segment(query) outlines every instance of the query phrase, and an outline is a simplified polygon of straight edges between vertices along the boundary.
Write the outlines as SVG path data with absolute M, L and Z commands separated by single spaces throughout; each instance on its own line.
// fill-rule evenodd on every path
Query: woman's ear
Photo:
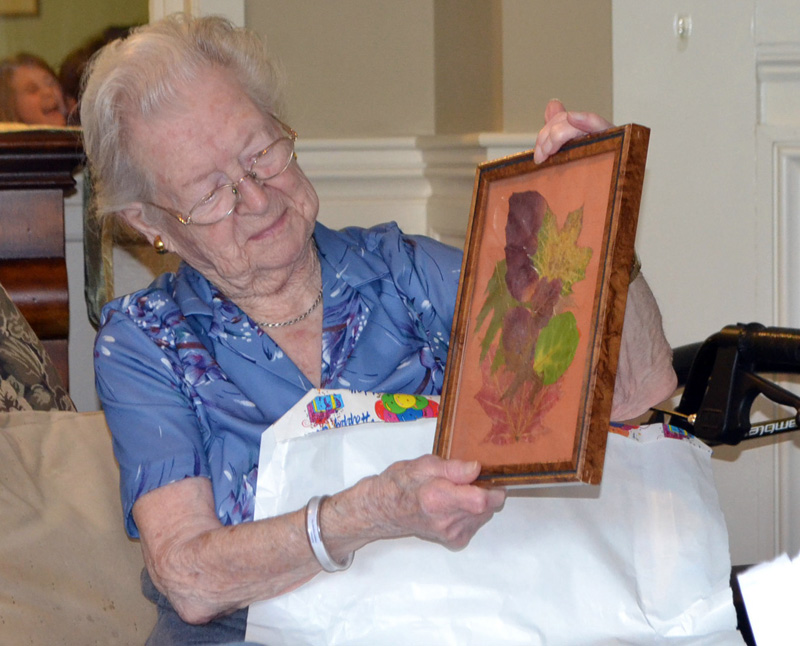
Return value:
M 134 203 L 118 212 L 125 223 L 140 234 L 147 239 L 148 243 L 153 244 L 156 237 L 163 232 L 152 225 L 144 213 L 144 205 L 140 203 Z

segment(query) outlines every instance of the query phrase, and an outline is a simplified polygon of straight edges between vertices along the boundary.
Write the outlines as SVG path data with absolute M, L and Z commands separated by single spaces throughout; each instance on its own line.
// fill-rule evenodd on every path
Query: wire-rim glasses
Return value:
M 271 115 L 288 135 L 277 139 L 261 151 L 257 153 L 247 172 L 237 181 L 219 186 L 210 191 L 194 204 L 186 214 L 151 202 L 143 202 L 173 216 L 184 225 L 209 225 L 216 224 L 230 215 L 236 208 L 241 198 L 239 186 L 246 178 L 262 186 L 268 181 L 282 174 L 289 166 L 295 157 L 295 142 L 298 136 L 294 130 L 275 116 Z

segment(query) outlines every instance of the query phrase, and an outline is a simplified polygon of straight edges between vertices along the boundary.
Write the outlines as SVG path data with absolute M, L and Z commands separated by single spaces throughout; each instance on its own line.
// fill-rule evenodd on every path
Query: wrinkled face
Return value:
M 186 213 L 205 195 L 216 188 L 241 179 L 258 153 L 285 133 L 274 119 L 261 113 L 237 83 L 220 70 L 209 70 L 201 82 L 185 89 L 176 105 L 166 108 L 154 118 L 133 122 L 132 129 L 134 144 L 132 152 L 138 164 L 150 172 L 155 186 L 154 203 Z M 231 297 L 246 294 L 259 279 L 269 274 L 288 276 L 307 256 L 319 205 L 316 192 L 294 160 L 285 171 L 262 186 L 248 179 L 239 184 L 240 199 L 236 208 L 228 217 L 212 225 L 184 225 L 164 211 L 145 208 L 146 236 L 160 235 L 169 248 L 202 273 Z
M 66 109 L 62 91 L 58 82 L 48 71 L 36 66 L 25 65 L 17 68 L 12 74 L 11 85 L 14 92 L 17 112 L 21 121 L 26 124 L 41 125 L 64 126 L 66 122 Z

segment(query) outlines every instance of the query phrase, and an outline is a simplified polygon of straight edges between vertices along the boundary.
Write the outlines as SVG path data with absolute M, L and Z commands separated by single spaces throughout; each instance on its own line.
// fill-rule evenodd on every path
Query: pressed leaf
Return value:
M 541 322 L 540 327 L 544 327 L 553 315 L 562 290 L 562 285 L 560 280 L 551 280 L 543 279 L 538 282 L 535 290 L 530 301 L 526 305 Z
M 544 385 L 554 384 L 568 368 L 573 361 L 579 342 L 579 334 L 575 317 L 572 312 L 565 312 L 553 317 L 539 335 L 534 358 L 534 370 L 542 378 Z
M 505 246 L 506 270 L 505 283 L 508 290 L 515 299 L 521 302 L 528 301 L 536 287 L 539 277 L 538 273 L 534 266 L 532 257 L 521 247 Z
M 542 322 L 532 315 L 527 308 L 519 306 L 510 309 L 505 316 L 501 344 L 506 355 L 505 366 L 513 371 L 524 370 L 526 366 L 532 367 L 534 350 L 539 333 L 543 326 Z
M 491 369 L 496 370 L 502 366 L 504 370 L 512 375 L 513 379 L 503 394 L 503 398 L 513 397 L 519 388 L 524 382 L 539 379 L 534 370 L 534 354 L 537 339 L 541 330 L 547 321 L 535 316 L 526 307 L 518 306 L 507 311 L 504 321 L 500 344 Z
M 519 304 L 508 291 L 505 281 L 506 267 L 505 259 L 497 263 L 485 290 L 486 298 L 482 307 L 476 318 L 476 334 L 481 328 L 485 319 L 489 316 L 489 320 L 486 332 L 481 342 L 481 360 L 485 357 L 488 350 L 501 328 L 507 310 Z
M 582 208 L 568 214 L 563 227 L 559 228 L 555 215 L 548 209 L 539 233 L 539 243 L 537 251 L 532 258 L 540 277 L 552 279 L 560 279 L 562 283 L 562 295 L 571 294 L 573 284 L 585 278 L 586 269 L 592 256 L 592 249 L 588 247 L 578 247 L 578 238 L 582 228 L 583 210 Z
M 548 207 L 545 199 L 538 191 L 527 191 L 512 194 L 509 199 L 509 207 L 505 233 L 507 245 L 521 248 L 529 255 L 535 254 L 537 247 L 537 236 Z
M 538 244 L 538 233 L 547 209 L 547 203 L 543 196 L 535 190 L 511 194 L 509 201 L 509 206 L 505 232 L 505 254 L 507 266 L 506 283 L 508 290 L 515 299 L 522 302 L 529 300 L 539 276 L 533 264 L 532 255 L 536 252 Z
M 522 383 L 514 396 L 510 398 L 505 397 L 514 376 L 509 370 L 492 371 L 490 367 L 494 360 L 493 349 L 481 364 L 482 378 L 482 385 L 475 398 L 490 420 L 490 429 L 482 441 L 500 446 L 522 442 L 531 443 L 549 430 L 543 423 L 543 418 L 559 400 L 560 388 L 558 384 L 543 387 L 541 379 L 534 374 L 532 379 Z

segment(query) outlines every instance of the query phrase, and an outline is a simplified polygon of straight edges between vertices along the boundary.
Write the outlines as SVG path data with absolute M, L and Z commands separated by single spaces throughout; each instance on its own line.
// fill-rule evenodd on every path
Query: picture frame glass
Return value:
M 493 465 L 541 462 L 555 463 L 571 460 L 574 450 L 574 435 L 557 431 L 566 427 L 575 427 L 584 394 L 582 385 L 586 380 L 587 339 L 584 331 L 591 331 L 594 299 L 601 255 L 594 249 L 602 239 L 610 187 L 606 179 L 611 174 L 615 160 L 612 152 L 572 163 L 568 187 L 561 181 L 562 169 L 554 166 L 532 177 L 524 175 L 496 181 L 489 186 L 482 249 L 484 258 L 503 259 L 510 200 L 516 195 L 518 205 L 533 191 L 544 197 L 546 208 L 556 220 L 560 239 L 552 239 L 551 244 L 576 251 L 575 266 L 564 269 L 583 276 L 572 284 L 570 294 L 559 295 L 551 318 L 540 321 L 546 327 L 557 316 L 569 313 L 574 316 L 579 339 L 573 358 L 563 375 L 551 385 L 530 380 L 517 385 L 522 368 L 510 355 L 492 372 L 492 366 L 503 341 L 499 334 L 487 344 L 492 315 L 505 315 L 513 322 L 514 312 L 489 312 L 473 329 L 465 345 L 464 364 L 479 367 L 480 371 L 464 370 L 458 396 L 475 404 L 459 406 L 453 424 L 463 429 L 461 441 L 453 446 L 451 458 L 469 459 L 479 445 L 483 461 Z M 499 261 L 478 262 L 470 311 L 480 313 L 492 296 L 491 283 Z M 566 221 L 571 213 L 580 226 L 570 228 Z M 487 345 L 488 349 L 481 360 L 482 351 Z
M 470 224 L 434 452 L 443 457 L 479 461 L 482 465 L 481 479 L 491 484 L 540 484 L 564 482 L 599 482 L 602 466 L 637 218 L 648 131 L 640 126 L 626 126 L 609 134 L 576 142 L 546 163 L 538 166 L 527 153 L 479 166 Z M 632 139 L 639 144 L 622 146 Z

